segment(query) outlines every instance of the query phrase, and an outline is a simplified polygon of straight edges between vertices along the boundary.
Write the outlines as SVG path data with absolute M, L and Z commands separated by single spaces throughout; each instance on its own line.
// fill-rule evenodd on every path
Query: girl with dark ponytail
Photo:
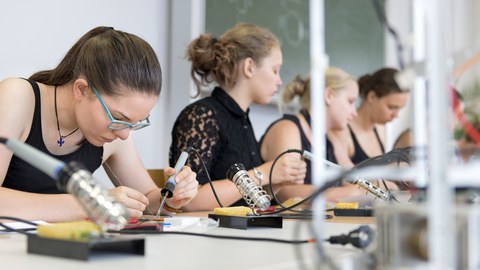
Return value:
M 401 109 L 406 105 L 409 96 L 408 89 L 403 89 L 396 83 L 396 78 L 398 70 L 391 68 L 382 68 L 371 74 L 366 74 L 358 79 L 361 103 L 358 109 L 358 115 L 351 122 L 346 130 L 337 133 L 338 141 L 343 142 L 344 146 L 348 151 L 351 160 L 355 165 L 369 158 L 384 154 L 386 151 L 382 134 L 385 124 L 395 119 L 398 115 Z
M 0 81 L 0 137 L 13 138 L 30 145 L 47 154 L 65 162 L 80 161 L 92 172 L 102 165 L 116 187 L 110 193 L 126 206 L 132 216 L 139 216 L 145 213 L 157 213 L 161 197 L 160 190 L 153 182 L 139 158 L 132 140 L 129 136 L 130 131 L 150 126 L 149 115 L 159 96 L 162 82 L 162 74 L 160 64 L 152 47 L 138 36 L 106 27 L 96 27 L 81 37 L 54 69 L 37 72 L 28 79 L 10 78 Z M 53 222 L 84 219 L 86 215 L 73 196 L 60 192 L 53 181 L 47 176 L 15 156 L 4 146 L 0 144 L 0 215 Z M 166 202 L 170 210 L 181 208 L 196 195 L 198 182 L 190 168 L 184 167 L 176 178 L 178 192 Z M 174 173 L 173 168 L 166 168 L 166 177 Z

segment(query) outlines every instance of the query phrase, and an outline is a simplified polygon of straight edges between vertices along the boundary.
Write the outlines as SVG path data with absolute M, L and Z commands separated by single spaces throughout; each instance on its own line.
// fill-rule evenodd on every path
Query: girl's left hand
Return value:
M 167 199 L 167 205 L 173 208 L 179 209 L 187 204 L 197 195 L 198 189 L 198 182 L 196 179 L 196 173 L 192 171 L 190 167 L 184 166 L 174 179 L 176 183 L 174 194 L 171 198 Z M 175 173 L 175 169 L 169 167 L 164 169 L 165 179 L 167 179 Z

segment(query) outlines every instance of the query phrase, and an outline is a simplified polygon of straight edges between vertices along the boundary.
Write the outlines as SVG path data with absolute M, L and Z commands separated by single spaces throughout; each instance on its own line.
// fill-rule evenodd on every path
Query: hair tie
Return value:
M 112 27 L 104 27 L 103 31 L 104 33 L 109 31 L 112 30 L 116 30 Z
M 297 75 L 294 80 L 297 82 L 302 84 L 303 86 L 306 82 L 305 80 L 302 76 L 298 75 Z

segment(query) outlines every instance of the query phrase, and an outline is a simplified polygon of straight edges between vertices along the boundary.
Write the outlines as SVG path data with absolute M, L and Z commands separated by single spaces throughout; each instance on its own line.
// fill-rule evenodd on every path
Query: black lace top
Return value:
M 170 147 L 169 160 L 170 166 L 174 166 L 181 152 L 189 146 L 194 147 L 201 154 L 212 180 L 217 180 L 226 179 L 226 173 L 229 167 L 235 163 L 243 163 L 247 170 L 262 164 L 259 152 L 259 145 L 256 139 L 249 117 L 249 110 L 243 111 L 235 101 L 222 88 L 216 87 L 213 91 L 210 97 L 206 97 L 187 106 L 176 119 L 172 132 L 172 143 Z M 192 152 L 187 163 L 197 175 L 197 179 L 200 184 L 204 184 L 208 183 L 207 177 L 199 158 Z M 243 204 L 240 200 L 238 204 Z

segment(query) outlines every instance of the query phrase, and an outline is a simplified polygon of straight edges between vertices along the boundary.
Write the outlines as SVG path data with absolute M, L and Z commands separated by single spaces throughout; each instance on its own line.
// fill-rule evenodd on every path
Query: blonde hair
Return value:
M 281 94 L 280 109 L 284 108 L 297 96 L 299 97 L 299 101 L 301 109 L 310 110 L 310 74 L 305 79 L 301 75 L 297 75 L 294 80 L 286 85 L 283 89 Z M 346 83 L 350 80 L 356 81 L 352 76 L 343 70 L 335 67 L 328 67 L 325 72 L 325 86 L 330 88 L 334 93 L 336 93 L 342 90 L 346 87 Z
M 210 34 L 206 33 L 201 35 L 190 43 L 187 50 L 187 59 L 192 62 L 191 71 L 191 76 L 195 84 L 198 92 L 202 86 L 206 86 L 213 82 L 218 83 L 221 87 L 231 88 L 237 83 L 238 65 L 240 61 L 247 58 L 252 58 L 258 65 L 266 57 L 270 54 L 272 48 L 276 47 L 280 48 L 280 43 L 276 36 L 268 30 L 249 23 L 239 23 L 227 31 L 217 39 Z

